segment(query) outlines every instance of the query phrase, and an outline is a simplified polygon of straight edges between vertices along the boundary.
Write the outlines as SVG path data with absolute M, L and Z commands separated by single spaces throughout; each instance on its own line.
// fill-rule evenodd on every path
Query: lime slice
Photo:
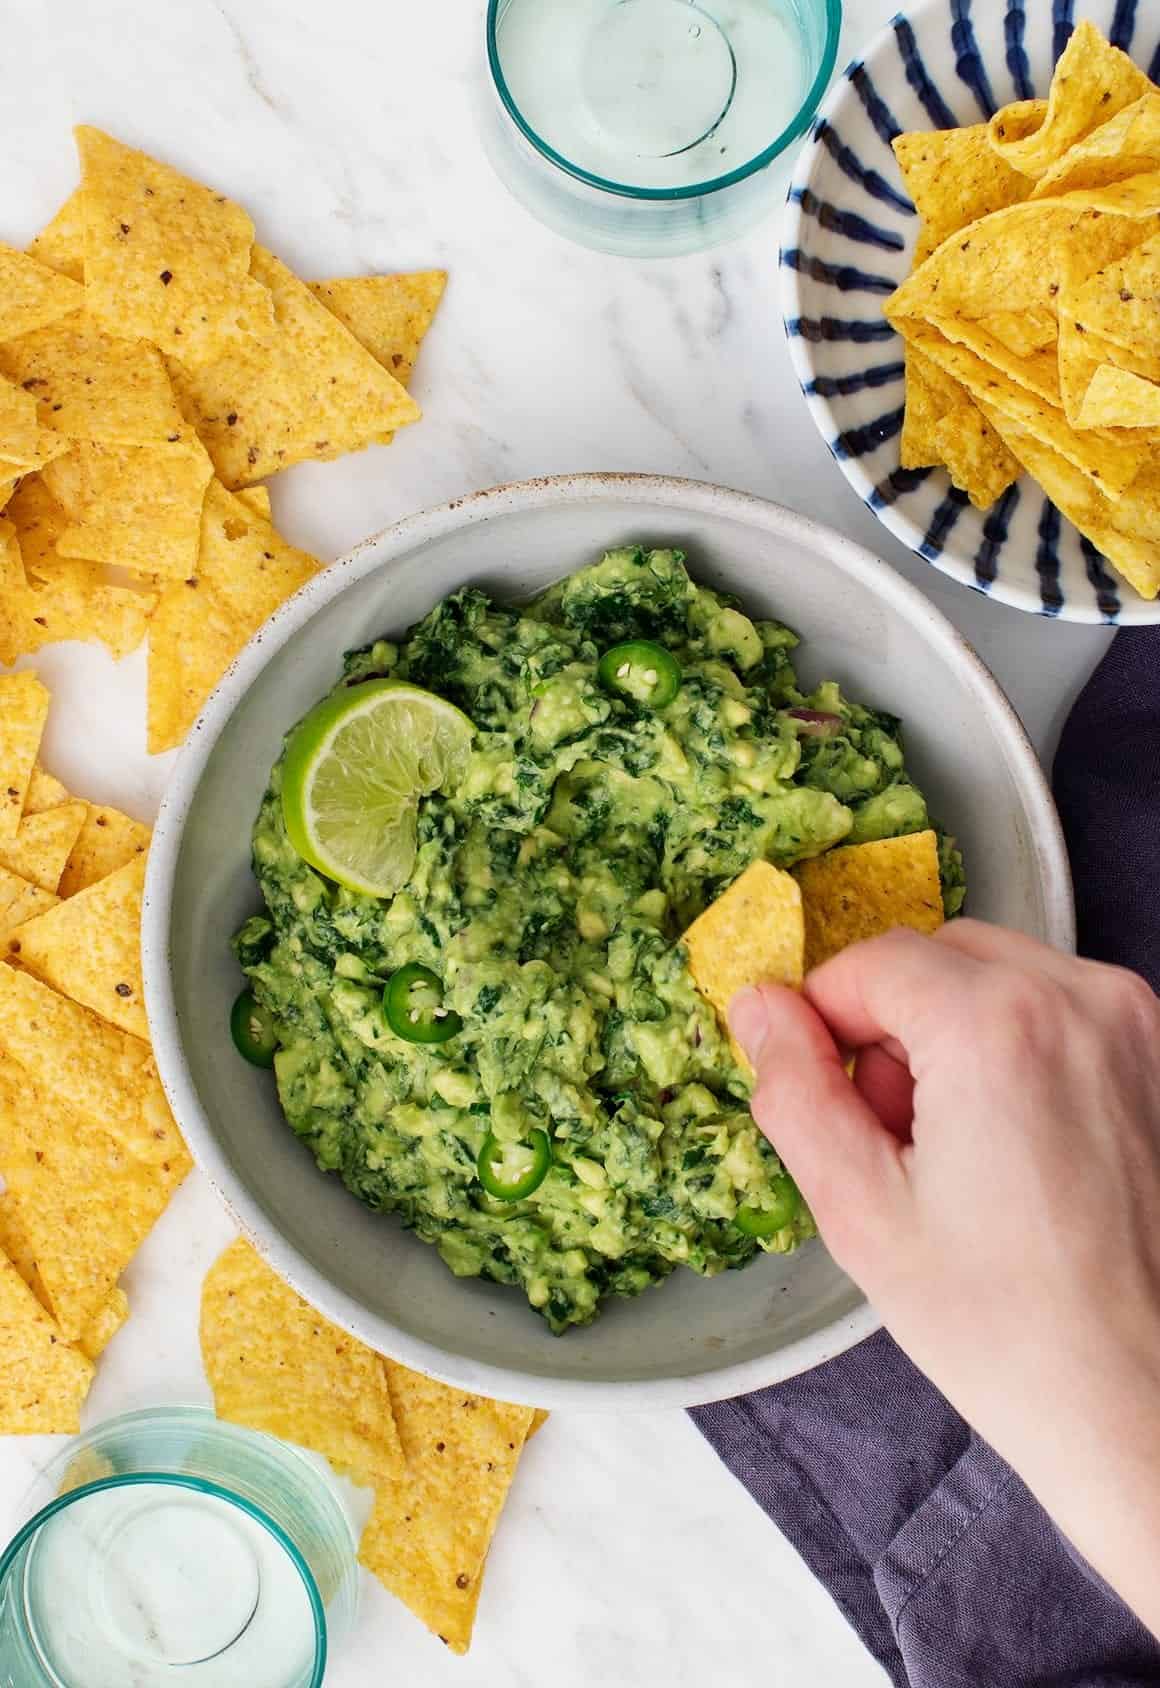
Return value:
M 416 853 L 416 818 L 419 799 L 439 789 L 452 789 L 465 773 L 474 729 L 469 719 L 446 700 L 406 683 L 382 678 L 365 682 L 327 697 L 297 725 L 288 742 L 283 773 L 282 804 L 289 840 L 298 853 L 321 873 L 347 887 L 372 896 L 390 897 L 409 879 Z

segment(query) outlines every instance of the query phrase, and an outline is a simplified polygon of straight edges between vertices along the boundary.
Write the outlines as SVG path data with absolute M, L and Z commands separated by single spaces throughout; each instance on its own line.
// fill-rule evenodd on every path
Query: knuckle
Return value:
M 1152 989 L 1142 976 L 1128 969 L 1116 967 L 1108 969 L 1108 986 L 1110 1005 L 1117 1020 L 1128 1032 L 1144 1038 L 1155 1038 L 1160 1028 L 1160 1003 Z

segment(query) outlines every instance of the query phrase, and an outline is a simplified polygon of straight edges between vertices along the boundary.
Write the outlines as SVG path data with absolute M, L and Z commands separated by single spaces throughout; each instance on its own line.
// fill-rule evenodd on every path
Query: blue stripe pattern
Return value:
M 1016 98 L 1022 100 L 1032 98 L 1034 91 L 1030 76 L 1030 66 L 1024 43 L 1026 13 L 1021 0 L 1015 0 L 1007 9 L 1004 26 L 1006 49 L 1006 63 L 1011 74 Z
M 989 119 L 997 108 L 988 76 L 978 49 L 970 13 L 970 0 L 951 0 L 952 24 L 952 41 L 956 51 L 956 69 L 960 78 L 972 91 L 984 117 Z
M 823 146 L 846 176 L 860 186 L 872 197 L 909 215 L 914 215 L 914 207 L 909 198 L 894 187 L 878 172 L 861 164 L 852 148 L 844 144 L 828 122 L 821 118 L 815 126 L 814 141 Z
M 903 347 L 877 306 L 908 274 L 916 217 L 890 148 L 898 133 L 979 122 L 1008 102 L 1046 94 L 1053 65 L 1075 29 L 1076 0 L 924 0 L 910 16 L 898 16 L 836 86 L 801 155 L 790 195 L 790 230 L 779 257 L 788 302 L 785 324 L 798 379 L 830 450 L 870 508 L 923 558 L 984 593 L 1055 619 L 1159 620 L 1026 475 L 1008 487 L 988 510 L 977 510 L 941 468 L 900 468 L 898 440 L 905 420 Z M 1160 74 L 1160 4 L 1141 5 L 1138 0 L 1085 0 L 1080 9 L 1114 43 Z

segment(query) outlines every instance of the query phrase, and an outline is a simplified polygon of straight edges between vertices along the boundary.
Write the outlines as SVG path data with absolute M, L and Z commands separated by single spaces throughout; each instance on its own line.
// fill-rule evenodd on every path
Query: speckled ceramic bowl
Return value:
M 792 359 L 812 417 L 853 488 L 885 525 L 919 555 L 952 578 L 1019 609 L 1065 620 L 1133 624 L 1160 622 L 1160 599 L 1146 602 L 1058 512 L 1031 479 L 1023 475 L 988 511 L 975 510 L 942 470 L 899 468 L 899 439 L 903 415 L 903 345 L 881 313 L 882 300 L 909 274 L 918 222 L 889 143 L 898 132 L 979 123 L 1008 101 L 1047 94 L 1054 66 L 1078 17 L 1090 19 L 1154 79 L 1160 76 L 1160 7 L 1113 0 L 973 0 L 928 0 L 893 19 L 835 83 L 800 153 L 786 210 L 781 257 L 782 303 Z
M 1068 947 L 1073 939 L 1070 881 L 1058 823 L 1038 763 L 1014 713 L 978 657 L 923 596 L 865 550 L 784 508 L 717 487 L 650 477 L 586 475 L 498 488 L 410 518 L 367 541 L 281 608 L 222 678 L 178 761 L 153 839 L 142 933 L 149 1015 L 163 1083 L 193 1152 L 256 1247 L 310 1302 L 371 1345 L 463 1388 L 540 1405 L 622 1409 L 685 1406 L 768 1384 L 829 1358 L 876 1328 L 875 1314 L 818 1243 L 707 1282 L 684 1270 L 632 1302 L 612 1302 L 594 1326 L 555 1339 L 517 1291 L 452 1277 L 433 1249 L 366 1208 L 317 1165 L 283 1121 L 271 1077 L 235 1058 L 227 1022 L 240 980 L 228 940 L 259 899 L 250 867 L 250 826 L 285 731 L 333 684 L 344 651 L 382 634 L 399 635 L 444 595 L 469 582 L 521 599 L 624 542 L 682 546 L 695 576 L 738 595 L 753 614 L 783 617 L 804 635 L 799 664 L 808 681 L 839 677 L 852 695 L 903 716 L 915 775 L 966 851 L 972 910 Z

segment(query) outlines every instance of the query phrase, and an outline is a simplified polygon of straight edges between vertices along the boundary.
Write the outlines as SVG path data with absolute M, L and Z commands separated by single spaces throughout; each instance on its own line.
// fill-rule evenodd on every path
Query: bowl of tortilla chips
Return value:
M 1066 621 L 1139 624 L 1160 621 L 1160 85 L 1160 20 L 1149 10 L 1090 0 L 1077 23 L 1045 0 L 1019 7 L 965 10 L 949 0 L 935 0 L 892 22 L 838 81 L 803 151 L 791 190 L 781 261 L 784 315 L 793 362 L 814 420 L 851 485 L 891 531 L 944 573 L 1009 605 Z
M 286 1122 L 271 1073 L 240 1060 L 230 1039 L 230 1011 L 242 983 L 230 938 L 260 904 L 251 864 L 253 822 L 286 731 L 335 683 L 345 652 L 402 634 L 450 593 L 472 585 L 505 602 L 523 602 L 619 545 L 679 546 L 696 581 L 731 595 L 751 616 L 782 619 L 802 636 L 794 662 L 805 686 L 837 678 L 846 694 L 902 719 L 908 768 L 942 823 L 957 837 L 966 863 L 969 910 L 1068 948 L 1073 938 L 1070 884 L 1062 838 L 1040 767 L 1016 717 L 986 668 L 924 596 L 856 544 L 781 507 L 725 489 L 663 478 L 607 474 L 564 477 L 494 489 L 409 518 L 368 541 L 281 607 L 225 675 L 176 765 L 150 852 L 142 935 L 150 1024 L 161 1078 L 195 1156 L 265 1259 L 313 1306 L 376 1350 L 472 1393 L 545 1407 L 629 1408 L 691 1405 L 776 1381 L 839 1352 L 875 1328 L 875 1315 L 816 1239 L 789 1255 L 764 1253 L 747 1269 L 705 1279 L 683 1270 L 633 1300 L 612 1300 L 596 1322 L 559 1338 L 511 1287 L 453 1273 L 391 1214 L 372 1211 L 320 1166 Z M 889 925 L 907 923 L 884 885 Z M 747 884 L 744 874 L 710 909 L 719 910 Z M 734 944 L 729 967 L 742 965 L 745 945 Z

